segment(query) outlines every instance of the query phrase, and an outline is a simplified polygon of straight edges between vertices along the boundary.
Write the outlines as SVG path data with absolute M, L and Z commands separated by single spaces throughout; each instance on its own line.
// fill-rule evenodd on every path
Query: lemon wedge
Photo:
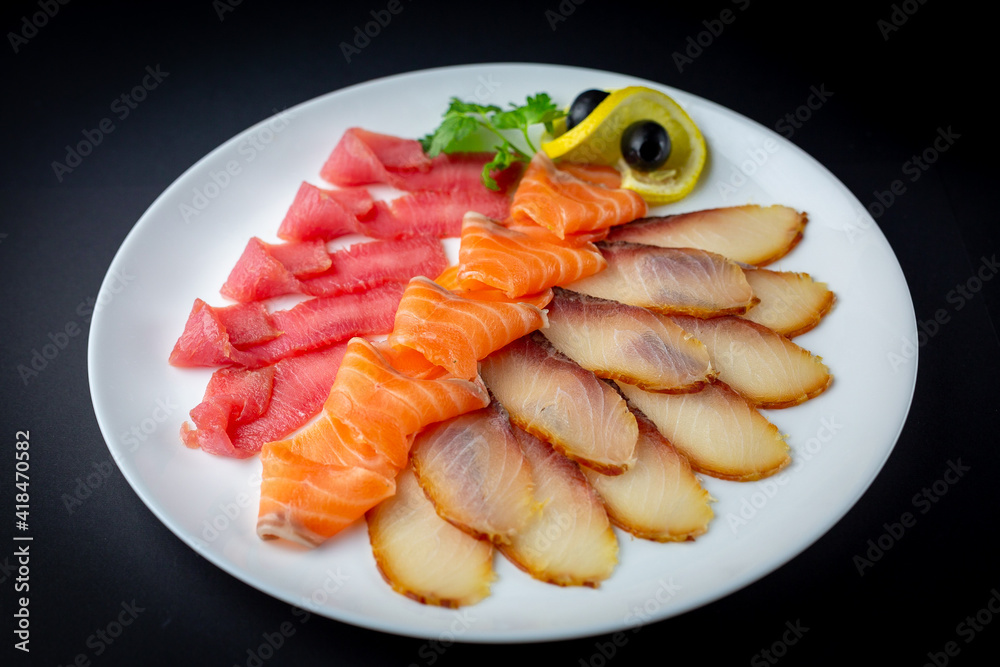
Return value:
M 656 90 L 644 87 L 634 86 L 613 91 L 582 121 L 567 132 L 563 118 L 556 126 L 557 137 L 542 143 L 541 147 L 550 158 L 614 166 L 622 173 L 622 187 L 636 191 L 652 206 L 680 200 L 693 189 L 705 164 L 707 148 L 700 130 L 683 109 L 670 97 Z M 652 120 L 662 125 L 670 136 L 672 147 L 670 156 L 665 164 L 656 170 L 644 172 L 632 168 L 623 160 L 620 145 L 622 134 L 631 124 L 641 120 Z

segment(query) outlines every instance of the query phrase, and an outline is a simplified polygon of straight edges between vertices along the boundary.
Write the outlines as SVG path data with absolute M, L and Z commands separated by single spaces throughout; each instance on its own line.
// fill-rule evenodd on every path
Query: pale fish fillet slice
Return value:
M 482 378 L 494 396 L 507 410 L 513 423 L 548 442 L 557 450 L 581 464 L 608 474 L 621 474 L 632 464 L 638 432 L 635 419 L 618 393 L 593 374 L 557 352 L 541 335 L 536 333 L 522 338 L 493 353 L 481 362 L 480 370 Z
M 745 270 L 746 277 L 760 303 L 744 314 L 744 318 L 767 327 L 778 333 L 790 338 L 800 335 L 814 328 L 834 305 L 835 296 L 825 283 L 815 281 L 808 273 L 783 272 L 757 268 Z
M 697 391 L 717 375 L 711 365 L 707 349 L 701 342 L 670 321 L 661 319 L 646 309 L 556 288 L 548 309 L 549 326 L 540 331 L 555 348 L 598 377 L 621 380 L 649 390 L 676 393 Z
M 670 319 L 704 343 L 721 380 L 756 406 L 763 408 L 783 408 L 797 405 L 820 394 L 831 385 L 833 378 L 820 358 L 782 336 L 763 326 L 739 317 L 722 317 L 705 320 L 697 318 L 674 316 Z
M 686 394 L 651 393 L 620 382 L 618 386 L 631 403 L 649 417 L 659 430 L 690 462 L 695 471 L 719 478 L 740 481 L 753 481 L 773 475 L 791 462 L 788 446 L 777 428 L 743 398 L 721 383 L 709 384 L 701 392 Z
M 747 205 L 698 211 L 663 217 L 646 218 L 612 229 L 608 241 L 626 241 L 666 247 L 690 247 L 711 251 L 746 264 L 762 266 L 773 262 L 787 254 L 801 239 L 808 219 L 806 214 L 785 206 L 776 205 L 770 206 Z
M 701 317 L 711 317 L 728 314 L 742 314 L 758 302 L 740 265 L 722 255 L 691 248 L 667 248 L 623 242 L 597 244 L 608 264 L 604 271 L 564 286 L 568 289 L 597 297 L 643 307 L 665 314 L 683 314 Z
M 395 591 L 422 603 L 452 608 L 475 604 L 489 595 L 491 582 L 495 579 L 492 563 L 493 549 L 489 542 L 477 540 L 439 517 L 430 501 L 426 498 L 411 469 L 407 466 L 396 478 L 396 495 L 381 503 L 366 514 L 370 542 L 378 569 Z
M 678 452 L 647 417 L 640 412 L 634 411 L 639 427 L 639 437 L 636 448 L 637 462 L 625 473 L 618 476 L 609 476 L 583 469 L 584 474 L 602 499 L 609 516 L 614 524 L 640 538 L 661 542 L 691 540 L 705 533 L 714 514 L 710 504 L 712 497 L 701 485 L 686 457 Z
M 429 427 L 417 436 L 412 451 L 411 464 L 421 486 L 441 517 L 477 538 L 487 539 L 497 544 L 508 543 L 536 509 L 536 504 L 532 491 L 532 476 L 506 413 L 494 402 L 491 406 L 462 415 Z
M 576 464 L 534 436 L 520 430 L 519 437 L 524 453 L 530 464 L 535 485 L 535 494 L 542 506 L 523 529 L 516 534 L 511 544 L 497 547 L 507 558 L 538 580 L 562 586 L 596 586 L 611 575 L 617 563 L 618 543 L 609 519 L 601 501 Z

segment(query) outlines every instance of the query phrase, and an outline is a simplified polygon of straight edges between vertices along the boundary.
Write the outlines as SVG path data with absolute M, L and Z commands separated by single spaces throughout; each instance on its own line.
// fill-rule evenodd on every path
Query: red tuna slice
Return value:
M 429 236 L 416 236 L 408 239 L 360 243 L 331 254 L 332 266 L 326 273 L 302 281 L 302 291 L 313 296 L 323 297 L 366 290 L 391 282 L 405 283 L 417 275 L 436 276 L 447 266 L 448 260 L 441 242 Z
M 342 186 L 352 186 L 376 183 L 391 183 L 395 172 L 427 170 L 431 164 L 418 141 L 375 133 L 355 127 L 346 131 L 321 169 L 320 175 L 326 181 Z
M 180 431 L 183 443 L 192 448 L 200 448 L 211 454 L 240 458 L 244 458 L 253 453 L 235 447 L 228 432 L 239 425 L 251 422 L 261 416 L 269 407 L 276 374 L 274 366 L 252 370 L 241 368 L 226 368 L 217 370 L 210 380 L 201 403 L 191 410 L 190 415 L 195 427 L 191 427 L 189 423 L 183 423 Z
M 322 189 L 303 181 L 277 233 L 278 237 L 288 241 L 331 240 L 344 235 L 359 232 L 358 218 L 371 214 L 374 203 L 369 192 L 363 188 L 345 188 L 337 190 Z
M 225 296 L 241 302 L 261 300 L 300 291 L 297 275 L 306 275 L 321 272 L 330 267 L 330 261 L 322 241 L 270 245 L 255 237 L 250 240 L 220 291 Z
M 238 425 L 229 431 L 232 443 L 238 450 L 257 453 L 265 443 L 282 439 L 298 429 L 320 412 L 333 384 L 347 345 L 345 340 L 325 349 L 282 360 L 273 366 L 274 372 L 273 389 L 267 409 L 258 419 Z
M 184 367 L 218 366 L 232 363 L 234 354 L 240 354 L 233 346 L 263 343 L 279 336 L 281 332 L 274 324 L 263 305 L 258 303 L 242 304 L 218 308 L 209 305 L 201 299 L 195 299 L 194 305 L 181 335 L 171 353 L 169 361 L 172 365 Z
M 301 303 L 290 309 L 272 313 L 273 323 L 284 333 L 273 340 L 241 350 L 233 350 L 231 357 L 236 363 L 250 367 L 258 367 L 270 364 L 287 357 L 296 356 L 356 336 L 387 334 L 392 330 L 396 310 L 404 290 L 403 283 L 388 283 L 382 286 L 359 293 L 312 299 Z
M 279 336 L 282 332 L 274 326 L 269 313 L 261 302 L 251 302 L 219 308 L 207 307 L 212 309 L 218 317 L 225 329 L 231 345 L 236 347 L 245 346 L 266 342 Z
M 482 190 L 488 190 L 482 181 L 482 173 L 484 166 L 494 158 L 492 153 L 443 153 L 433 158 L 430 169 L 426 171 L 399 173 L 395 174 L 394 180 L 388 183 L 400 189 L 411 191 L 431 190 L 476 192 Z M 505 170 L 492 172 L 491 175 L 498 184 L 500 192 L 507 192 L 518 181 L 524 166 L 520 163 L 515 163 Z
M 395 239 L 418 235 L 425 235 L 441 238 L 461 236 L 462 218 L 469 211 L 475 211 L 493 219 L 502 220 L 509 216 L 510 198 L 502 193 L 492 191 L 482 186 L 471 189 L 461 189 L 450 191 L 419 191 L 392 200 L 387 206 L 380 201 L 379 212 L 372 220 L 362 222 L 365 233 L 373 237 L 383 239 Z

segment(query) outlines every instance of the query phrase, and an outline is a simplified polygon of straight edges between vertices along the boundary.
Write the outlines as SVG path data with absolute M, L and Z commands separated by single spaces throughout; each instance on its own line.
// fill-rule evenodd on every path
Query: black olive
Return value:
M 651 171 L 657 169 L 667 162 L 671 151 L 671 142 L 668 132 L 659 124 L 649 119 L 631 124 L 624 132 L 621 139 L 621 150 L 626 163 L 633 168 L 642 171 Z
M 591 89 L 584 92 L 577 96 L 571 105 L 566 120 L 566 129 L 569 130 L 578 124 L 588 116 L 610 93 L 601 90 Z

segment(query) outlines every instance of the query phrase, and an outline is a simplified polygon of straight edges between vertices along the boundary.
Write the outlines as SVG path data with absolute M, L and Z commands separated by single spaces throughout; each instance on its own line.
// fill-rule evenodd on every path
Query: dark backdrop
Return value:
M 290 617 L 288 607 L 214 568 L 159 523 L 116 470 L 111 470 L 87 502 L 70 516 L 60 498 L 108 456 L 87 392 L 86 335 L 73 337 L 44 374 L 25 385 L 15 368 L 69 321 L 88 329 L 78 312 L 94 295 L 120 242 L 153 199 L 189 166 L 220 143 L 279 109 L 375 77 L 442 65 L 491 61 L 528 61 L 577 65 L 629 73 L 693 92 L 773 127 L 820 86 L 833 94 L 790 138 L 838 175 L 865 205 L 883 199 L 912 156 L 931 146 L 940 127 L 961 137 L 877 219 L 899 258 L 926 334 L 914 401 L 905 429 L 884 470 L 852 511 L 818 542 L 780 570 L 726 598 L 637 634 L 607 664 L 698 660 L 713 664 L 769 664 L 760 652 L 780 639 L 788 622 L 810 628 L 780 664 L 983 664 L 1000 654 L 1000 620 L 986 606 L 1000 604 L 997 535 L 997 389 L 996 282 L 989 282 L 958 310 L 946 297 L 997 252 L 995 104 L 996 66 L 992 16 L 941 0 L 868 3 L 864 11 L 836 3 L 797 3 L 789 8 L 756 0 L 662 5 L 656 12 L 606 0 L 448 4 L 403 0 L 403 9 L 371 44 L 347 61 L 339 45 L 387 2 L 312 3 L 222 0 L 187 3 L 93 3 L 43 1 L 4 3 L 0 52 L 3 87 L 0 187 L 0 344 L 0 591 L 4 664 L 63 665 L 82 653 L 96 665 L 246 665 L 248 652 Z M 600 664 L 592 657 L 607 637 L 523 646 L 455 645 L 440 655 L 421 641 L 386 635 L 318 618 L 303 626 L 266 664 L 339 665 Z M 14 438 L 17 429 L 31 430 L 31 654 L 14 651 Z M 170 74 L 79 166 L 57 175 L 51 164 L 109 113 L 109 101 L 140 82 L 148 66 Z M 862 577 L 851 560 L 914 504 L 911 497 L 940 478 L 950 459 L 971 469 Z M 111 646 L 89 638 L 133 600 L 144 610 Z M 951 318 L 936 329 L 927 323 L 940 308 Z M 715 22 L 728 7 L 737 18 L 728 25 Z M 675 52 L 691 56 L 679 68 Z

